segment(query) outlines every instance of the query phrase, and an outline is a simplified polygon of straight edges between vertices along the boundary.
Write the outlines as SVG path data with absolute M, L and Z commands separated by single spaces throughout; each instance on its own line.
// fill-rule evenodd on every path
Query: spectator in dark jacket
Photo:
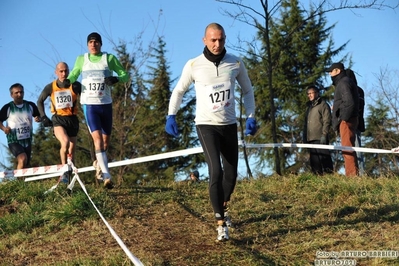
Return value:
M 333 63 L 326 71 L 330 74 L 333 84 L 335 87 L 332 119 L 333 125 L 333 130 L 338 131 L 341 139 L 341 146 L 355 146 L 356 132 L 358 126 L 359 104 L 359 97 L 356 84 L 346 75 L 344 65 L 341 63 Z M 358 165 L 356 152 L 348 150 L 343 150 L 342 152 L 344 159 L 346 176 L 354 176 L 358 175 Z
M 200 181 L 199 176 L 199 172 L 196 170 L 192 172 L 191 171 L 189 177 L 192 182 L 198 182 Z
M 328 133 L 331 127 L 331 110 L 329 105 L 320 97 L 318 88 L 312 85 L 307 88 L 307 95 L 309 99 L 308 106 L 305 116 L 304 130 L 303 133 L 305 143 L 316 144 L 329 144 Z M 331 157 L 330 150 L 324 149 L 310 148 L 310 165 L 313 173 L 317 175 L 322 175 L 325 173 L 333 173 L 333 163 Z
M 360 87 L 358 86 L 356 76 L 353 70 L 349 69 L 346 69 L 346 73 L 349 78 L 351 78 L 356 85 L 358 90 L 359 98 L 359 112 L 358 121 L 359 123 L 356 132 L 355 147 L 361 147 L 361 132 L 365 132 L 364 110 L 365 105 L 365 101 L 364 90 Z M 357 152 L 356 151 L 357 155 L 359 170 L 359 175 L 363 175 L 365 167 L 364 156 L 362 152 Z

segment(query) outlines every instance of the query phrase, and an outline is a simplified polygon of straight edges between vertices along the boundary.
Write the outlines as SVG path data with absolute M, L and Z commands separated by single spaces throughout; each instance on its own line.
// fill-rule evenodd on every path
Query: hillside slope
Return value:
M 107 191 L 88 184 L 87 190 L 96 206 L 130 251 L 146 265 L 315 265 L 316 255 L 334 255 L 334 251 L 342 255 L 344 251 L 365 251 L 369 255 L 375 254 L 378 258 L 356 257 L 357 253 L 346 253 L 349 260 L 356 261 L 357 265 L 399 265 L 398 259 L 394 257 L 399 251 L 398 231 L 399 207 L 398 193 L 399 183 L 398 178 L 348 178 L 337 175 L 318 177 L 306 174 L 298 176 L 260 178 L 256 180 L 238 182 L 230 207 L 235 229 L 230 232 L 231 241 L 215 244 L 216 229 L 208 197 L 207 183 L 190 183 L 184 182 L 155 186 L 122 187 Z M 83 191 L 76 185 L 72 195 L 67 194 L 64 186 L 51 193 L 43 194 L 54 183 L 47 181 L 26 183 L 15 181 L 0 185 L 0 265 L 133 265 L 105 225 Z M 375 250 L 386 253 L 371 253 Z M 384 254 L 390 258 L 380 258 Z

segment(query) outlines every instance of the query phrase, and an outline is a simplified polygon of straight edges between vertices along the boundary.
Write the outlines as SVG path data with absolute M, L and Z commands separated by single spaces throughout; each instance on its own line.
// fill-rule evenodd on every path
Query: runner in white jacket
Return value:
M 188 61 L 183 69 L 181 77 L 173 91 L 170 101 L 167 121 L 165 128 L 168 134 L 178 137 L 178 129 L 175 117 L 181 104 L 183 96 L 193 82 L 195 84 L 196 100 L 196 115 L 195 120 L 197 132 L 205 157 L 208 167 L 210 181 L 209 186 L 210 199 L 218 226 L 218 232 L 217 241 L 229 240 L 228 226 L 232 224 L 227 213 L 227 204 L 234 190 L 237 178 L 238 158 L 238 148 L 237 123 L 234 92 L 237 81 L 242 90 L 246 115 L 246 135 L 254 135 L 256 131 L 256 122 L 254 117 L 255 109 L 254 93 L 245 66 L 240 58 L 226 53 L 225 44 L 226 36 L 223 27 L 216 23 L 211 23 L 206 27 L 203 41 L 205 45 L 203 53 L 197 57 Z

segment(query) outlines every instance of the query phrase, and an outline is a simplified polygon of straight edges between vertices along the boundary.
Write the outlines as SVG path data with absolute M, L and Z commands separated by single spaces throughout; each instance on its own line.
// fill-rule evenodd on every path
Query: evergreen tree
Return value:
M 5 170 L 9 170 L 14 169 L 13 160 L 14 158 L 10 151 L 8 147 L 8 144 L 2 144 L 2 150 L 7 154 L 5 155 L 4 156 L 2 152 L 2 154 L 5 159 L 6 157 L 6 161 L 4 162 L 0 162 L 0 167 Z M 11 161 L 11 165 L 10 163 Z M 0 181 L 1 183 L 1 179 Z
M 270 34 L 270 53 L 265 49 L 259 60 L 253 56 L 249 57 L 247 61 L 250 65 L 250 74 L 254 85 L 257 114 L 264 129 L 259 131 L 260 136 L 254 140 L 269 143 L 273 142 L 271 132 L 270 118 L 273 114 L 270 105 L 266 99 L 273 97 L 275 105 L 275 121 L 277 129 L 277 142 L 301 143 L 304 117 L 307 102 L 306 89 L 310 84 L 315 84 L 322 88 L 322 78 L 325 74 L 324 70 L 325 66 L 331 63 L 331 58 L 344 50 L 345 44 L 333 50 L 333 42 L 330 38 L 330 33 L 334 26 L 326 27 L 326 22 L 323 12 L 318 11 L 320 15 L 315 15 L 315 11 L 311 10 L 309 17 L 305 17 L 304 11 L 300 8 L 297 0 L 286 0 L 281 2 L 281 17 L 270 22 L 270 30 L 259 25 L 258 35 L 260 40 L 267 40 L 264 34 Z M 278 168 L 283 169 L 287 172 L 297 173 L 304 168 L 307 157 L 303 157 L 304 153 L 295 148 L 282 148 L 278 150 L 280 159 Z M 268 162 L 272 166 L 274 154 L 272 150 L 261 150 L 259 156 L 260 163 Z M 268 78 L 272 78 L 273 96 L 267 84 Z M 266 75 L 271 69 L 271 75 Z M 262 43 L 263 47 L 267 46 L 266 43 Z
M 151 56 L 153 60 L 148 67 L 149 70 L 147 82 L 149 88 L 148 95 L 145 102 L 143 112 L 140 112 L 139 118 L 143 127 L 143 131 L 140 135 L 141 150 L 140 155 L 143 156 L 157 154 L 163 151 L 166 152 L 184 149 L 200 145 L 194 131 L 194 114 L 195 97 L 191 95 L 186 96 L 177 115 L 177 122 L 180 126 L 181 134 L 181 138 L 174 138 L 168 135 L 165 131 L 166 118 L 171 94 L 171 85 L 173 81 L 170 78 L 169 67 L 166 58 L 166 44 L 161 36 L 158 40 L 158 46 L 153 48 Z M 148 181 L 155 180 L 174 180 L 177 174 L 184 171 L 189 172 L 192 167 L 197 167 L 201 159 L 196 155 L 188 157 L 178 157 L 162 160 L 145 163 L 141 168 L 140 173 L 144 179 Z
M 32 167 L 60 164 L 60 157 L 59 153 L 60 145 L 58 141 L 53 134 L 52 128 L 46 128 L 40 125 L 36 131 L 33 138 L 32 145 L 32 153 L 30 165 Z
M 399 145 L 399 136 L 397 132 L 398 121 L 389 115 L 390 107 L 386 104 L 382 98 L 378 98 L 374 104 L 369 106 L 369 115 L 366 119 L 366 130 L 363 135 L 364 139 L 364 146 L 370 148 L 385 149 L 389 150 Z M 389 174 L 391 172 L 398 173 L 397 155 L 391 154 L 365 153 L 365 168 L 366 173 L 373 176 L 377 176 Z
M 140 136 L 143 132 L 143 128 L 141 122 L 137 117 L 139 112 L 144 111 L 143 103 L 146 89 L 143 84 L 143 79 L 139 70 L 135 63 L 135 55 L 128 54 L 125 42 L 121 42 L 115 49 L 119 60 L 132 77 L 130 83 L 117 83 L 114 87 L 112 92 L 113 102 L 113 131 L 111 137 L 111 141 L 108 153 L 109 162 L 118 161 L 135 158 L 140 156 L 140 150 L 141 144 L 139 140 Z M 111 173 L 119 185 L 125 180 L 135 183 L 139 178 L 136 172 L 137 165 L 126 165 L 110 169 Z

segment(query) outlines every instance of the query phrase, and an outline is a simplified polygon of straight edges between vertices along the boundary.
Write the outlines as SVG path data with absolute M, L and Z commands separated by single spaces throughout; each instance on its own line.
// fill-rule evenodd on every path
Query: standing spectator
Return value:
M 30 162 L 33 131 L 32 119 L 36 122 L 40 122 L 40 115 L 36 104 L 30 101 L 24 100 L 24 87 L 19 83 L 14 83 L 9 90 L 13 101 L 10 102 L 4 105 L 0 111 L 0 129 L 3 130 L 6 135 L 8 144 L 10 151 L 17 159 L 17 169 L 22 169 L 28 167 Z M 6 126 L 2 123 L 6 121 Z
M 346 69 L 346 72 L 347 76 L 351 78 L 356 85 L 358 90 L 359 98 L 359 116 L 358 123 L 359 121 L 358 127 L 356 131 L 356 135 L 355 146 L 357 147 L 361 147 L 361 133 L 366 131 L 365 130 L 364 111 L 365 104 L 365 100 L 364 91 L 360 86 L 359 88 L 357 81 L 356 76 L 353 70 L 349 69 Z M 364 154 L 361 152 L 357 152 L 357 156 L 359 168 L 359 175 L 363 175 L 364 173 L 365 167 Z
M 78 97 L 81 93 L 81 85 L 79 82 L 75 82 L 68 87 L 64 88 L 63 84 L 69 73 L 69 67 L 65 62 L 61 62 L 56 65 L 55 72 L 57 79 L 45 86 L 38 99 L 37 104 L 43 125 L 47 127 L 53 126 L 54 135 L 60 143 L 60 154 L 61 164 L 66 164 L 68 155 L 73 162 L 75 149 L 79 127 L 79 121 L 77 116 L 78 110 L 77 101 Z M 48 97 L 50 97 L 50 108 L 52 115 L 51 121 L 46 115 L 44 108 L 44 102 Z M 62 174 L 60 181 L 64 183 L 68 183 L 70 178 L 70 170 Z
M 88 35 L 87 39 L 88 53 L 78 56 L 73 69 L 66 80 L 63 87 L 68 87 L 77 80 L 80 74 L 82 74 L 82 91 L 80 99 L 84 113 L 86 121 L 94 143 L 96 158 L 96 163 L 102 171 L 97 170 L 97 178 L 104 181 L 104 187 L 109 189 L 113 187 L 108 166 L 108 160 L 106 152 L 109 145 L 112 128 L 112 101 L 111 92 L 112 86 L 119 82 L 128 82 L 129 75 L 119 61 L 115 56 L 101 51 L 102 43 L 102 38 L 98 33 L 94 32 Z M 113 72 L 117 73 L 118 77 L 112 76 Z
M 224 29 L 220 24 L 212 23 L 206 27 L 203 42 L 205 46 L 202 54 L 188 61 L 184 66 L 181 77 L 172 93 L 169 105 L 168 116 L 165 129 L 167 133 L 175 137 L 179 135 L 178 128 L 175 118 L 184 94 L 193 82 L 195 84 L 196 102 L 196 115 L 195 120 L 197 132 L 205 157 L 210 177 L 209 186 L 210 199 L 217 224 L 217 241 L 229 240 L 228 227 L 229 217 L 227 213 L 227 205 L 236 185 L 238 162 L 238 143 L 236 113 L 234 92 L 235 92 L 237 80 L 243 93 L 244 104 L 247 118 L 246 123 L 246 135 L 252 135 L 256 134 L 256 122 L 254 117 L 255 109 L 254 93 L 245 66 L 240 58 L 226 52 L 225 45 L 226 37 Z
M 189 177 L 192 182 L 198 182 L 200 181 L 199 176 L 199 172 L 196 170 L 192 172 L 191 171 Z
M 328 134 L 331 127 L 331 110 L 329 105 L 319 96 L 319 89 L 313 85 L 308 87 L 307 91 L 307 95 L 309 99 L 308 106 L 305 116 L 304 130 L 303 134 L 305 143 L 314 144 L 329 144 L 329 138 Z M 325 173 L 333 173 L 333 164 L 330 152 L 328 149 L 324 149 L 310 148 L 310 163 L 313 174 L 322 175 Z
M 341 139 L 341 145 L 353 147 L 355 146 L 356 132 L 358 125 L 359 103 L 359 99 L 357 87 L 353 81 L 346 75 L 344 65 L 341 63 L 334 63 L 326 70 L 329 74 L 335 87 L 332 119 L 333 125 L 333 130 L 338 131 Z M 346 176 L 358 176 L 358 165 L 356 152 L 348 150 L 343 150 L 342 153 L 344 158 L 345 170 Z

